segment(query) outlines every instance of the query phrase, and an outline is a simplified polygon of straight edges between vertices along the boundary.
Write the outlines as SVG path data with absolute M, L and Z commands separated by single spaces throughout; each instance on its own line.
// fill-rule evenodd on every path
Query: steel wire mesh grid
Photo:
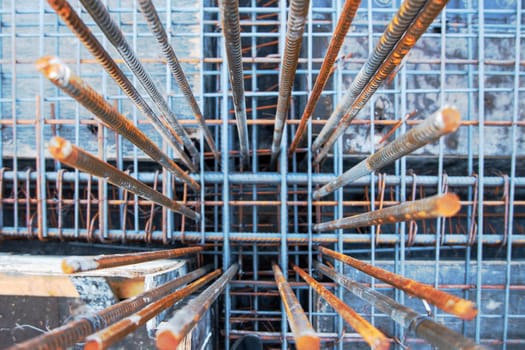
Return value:
M 177 83 L 136 1 L 108 0 L 103 3 L 199 152 L 190 176 L 200 188 L 190 188 L 53 84 L 37 71 L 34 62 L 46 55 L 57 56 L 77 75 L 184 168 L 184 160 L 138 109 L 45 1 L 1 1 L 0 14 L 0 153 L 0 237 L 5 240 L 30 239 L 134 244 L 141 243 L 176 245 L 210 244 L 203 259 L 225 269 L 237 261 L 240 269 L 213 308 L 217 328 L 211 348 L 229 348 L 231 342 L 247 334 L 257 334 L 268 348 L 291 348 L 294 342 L 272 273 L 272 263 L 277 261 L 326 348 L 367 348 L 365 341 L 289 267 L 291 262 L 315 277 L 390 338 L 398 348 L 426 348 L 430 347 L 376 308 L 346 292 L 340 285 L 314 273 L 319 244 L 476 302 L 479 312 L 473 321 L 463 321 L 335 260 L 335 269 L 446 325 L 455 331 L 491 348 L 516 349 L 523 347 L 525 323 L 525 274 L 522 256 L 525 239 L 525 119 L 523 5 L 520 0 L 450 0 L 396 70 L 392 72 L 319 164 L 313 164 L 312 143 L 373 51 L 382 33 L 401 5 L 401 0 L 362 0 L 308 125 L 304 140 L 293 154 L 288 152 L 343 8 L 344 1 L 310 0 L 289 106 L 276 163 L 272 166 L 272 141 L 279 97 L 280 71 L 290 8 L 285 0 L 239 0 L 240 40 L 244 90 L 246 134 L 239 133 L 239 106 L 234 103 L 228 59 L 218 1 L 165 0 L 153 2 L 221 157 L 216 159 L 191 107 Z M 446 105 L 457 107 L 462 119 L 458 130 L 315 201 L 311 194 Z M 201 220 L 193 221 L 103 180 L 55 161 L 46 150 L 50 138 L 60 136 L 201 215 Z M 425 219 L 317 233 L 312 225 L 448 192 L 459 195 L 462 210 L 450 218 Z M 71 5 L 148 104 L 156 105 L 83 6 L 72 0 Z M 242 137 L 247 137 L 248 155 L 242 153 Z

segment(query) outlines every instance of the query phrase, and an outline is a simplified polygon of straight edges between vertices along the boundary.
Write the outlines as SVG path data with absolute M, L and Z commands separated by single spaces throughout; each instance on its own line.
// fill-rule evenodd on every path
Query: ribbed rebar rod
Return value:
M 188 332 L 192 329 L 221 293 L 229 282 L 237 272 L 238 268 L 238 264 L 232 264 L 224 274 L 198 296 L 182 308 L 178 310 L 170 320 L 160 325 L 156 333 L 156 343 L 158 348 L 162 350 L 169 350 L 176 349 L 178 345 L 184 338 Z
M 423 299 L 436 306 L 444 311 L 466 320 L 471 320 L 476 316 L 477 311 L 474 303 L 446 292 L 438 290 L 433 287 L 399 275 L 371 265 L 359 260 L 343 254 L 334 251 L 324 247 L 318 247 L 319 251 L 325 255 L 341 261 L 371 276 L 389 284 L 409 294 Z
M 131 142 L 143 151 L 154 160 L 170 171 L 179 179 L 194 189 L 199 190 L 201 186 L 186 173 L 170 158 L 164 153 L 139 129 L 128 119 L 120 113 L 92 88 L 81 79 L 73 74 L 71 70 L 56 57 L 51 56 L 47 56 L 39 59 L 36 63 L 37 69 L 56 86 L 73 98 L 81 104 L 103 122 L 116 132 L 120 134 Z
M 238 0 L 219 0 L 220 14 L 227 58 L 230 82 L 232 89 L 232 97 L 234 105 L 239 141 L 241 158 L 244 163 L 248 161 L 249 157 L 249 143 L 246 112 L 246 105 L 244 91 L 244 81 L 240 32 L 239 13 Z M 224 85 L 223 89 L 227 89 Z
M 62 269 L 64 273 L 73 273 L 126 265 L 161 259 L 168 259 L 202 251 L 204 247 L 198 246 L 194 247 L 190 247 L 156 251 L 122 254 L 103 255 L 93 256 L 82 256 L 68 257 L 62 261 Z
M 288 317 L 288 322 L 292 331 L 295 340 L 296 348 L 300 350 L 320 349 L 320 339 L 313 328 L 304 311 L 278 265 L 274 263 L 272 266 L 275 280 Z
M 389 207 L 336 220 L 314 225 L 314 230 L 323 232 L 327 231 L 377 225 L 394 223 L 404 221 L 442 217 L 449 217 L 455 215 L 461 208 L 459 197 L 453 193 L 447 193 L 442 195 L 438 195 Z
M 123 338 L 143 325 L 149 320 L 173 305 L 176 302 L 188 296 L 221 274 L 221 269 L 217 269 L 186 286 L 146 306 L 142 309 L 133 314 L 122 319 L 108 327 L 86 338 L 85 350 L 92 350 L 105 349 Z
M 486 348 L 477 345 L 470 339 L 453 331 L 441 324 L 429 318 L 418 313 L 412 309 L 398 303 L 394 300 L 341 274 L 318 261 L 313 261 L 314 268 L 358 297 L 367 302 L 382 312 L 389 316 L 397 323 L 403 327 L 408 329 L 434 346 L 441 349 L 473 350 L 475 349 L 480 350 Z
M 339 188 L 356 180 L 361 177 L 378 170 L 396 160 L 429 143 L 435 142 L 439 137 L 455 131 L 459 127 L 461 117 L 459 112 L 453 108 L 447 107 L 438 111 L 410 130 L 364 160 L 318 190 L 314 191 L 313 198 L 317 200 L 333 192 Z
M 212 135 L 208 127 L 189 84 L 185 74 L 180 64 L 173 48 L 169 43 L 169 39 L 159 17 L 155 7 L 151 0 L 139 0 L 138 3 L 151 31 L 156 39 L 164 56 L 168 62 L 168 66 L 172 74 L 175 78 L 181 90 L 192 110 L 194 115 L 200 126 L 202 132 L 207 143 L 215 158 L 219 160 L 220 155 L 217 149 Z
M 337 24 L 327 50 L 321 67 L 313 88 L 309 97 L 299 124 L 289 150 L 289 154 L 294 153 L 303 140 L 305 133 L 308 121 L 314 111 L 323 90 L 331 74 L 332 69 L 345 38 L 361 2 L 361 0 L 346 0 Z
M 310 0 L 291 0 L 290 5 L 287 26 L 286 40 L 283 55 L 281 61 L 281 66 L 279 78 L 279 87 L 274 129 L 273 138 L 271 149 L 271 162 L 272 168 L 276 163 L 279 154 L 284 126 L 286 121 L 293 87 L 301 48 L 304 29 L 309 7 Z
M 113 305 L 96 313 L 87 314 L 78 319 L 22 343 L 12 346 L 7 350 L 43 350 L 66 349 L 83 340 L 89 335 L 108 326 L 141 309 L 145 306 L 169 294 L 175 289 L 200 277 L 211 270 L 211 264 L 202 268 L 193 271 L 181 277 L 166 283 L 154 289 L 145 292 L 139 295 Z
M 178 136 L 174 130 L 162 121 L 146 102 L 137 90 L 86 25 L 71 6 L 66 0 L 48 0 L 48 2 L 68 27 L 77 37 L 88 51 L 92 54 L 105 70 L 114 80 L 142 114 L 151 121 L 154 127 L 168 144 L 172 146 L 180 157 L 182 162 L 192 171 L 197 172 L 191 161 L 177 140 Z
M 323 146 L 314 159 L 314 164 L 319 164 L 322 159 L 327 155 L 331 147 L 335 142 L 345 131 L 355 117 L 368 101 L 385 79 L 389 77 L 396 67 L 400 65 L 405 56 L 416 43 L 419 38 L 438 15 L 446 4 L 448 0 L 429 0 L 418 14 L 405 33 L 363 88 L 359 90 L 359 94 L 353 100 L 350 107 L 344 111 L 344 115 L 331 134 L 327 134 L 328 139 Z M 320 148 L 321 142 L 316 140 L 316 151 Z
M 79 0 L 86 9 L 105 35 L 121 56 L 128 67 L 130 69 L 166 119 L 166 122 L 173 128 L 188 151 L 195 161 L 198 159 L 198 151 L 188 135 L 177 119 L 177 118 L 147 72 L 146 71 L 122 33 L 118 25 L 114 22 L 104 4 L 99 0 Z
M 332 134 L 342 118 L 366 84 L 377 70 L 380 65 L 392 50 L 426 2 L 426 0 L 405 0 L 388 25 L 376 46 L 373 53 L 362 67 L 355 79 L 353 81 L 348 90 L 331 115 L 313 144 L 312 148 L 315 152 L 320 148 L 327 139 L 328 136 Z
M 112 184 L 122 188 L 162 206 L 184 215 L 196 221 L 200 220 L 200 215 L 194 211 L 154 190 L 150 187 L 123 172 L 111 165 L 77 147 L 61 137 L 55 137 L 50 140 L 48 148 L 52 156 L 57 160 L 67 165 L 98 177 L 103 178 Z
M 296 265 L 293 264 L 293 270 L 328 303 L 354 330 L 362 336 L 365 341 L 369 344 L 372 349 L 390 349 L 390 341 L 383 333 L 371 324 L 327 289 L 314 279 L 306 272 Z

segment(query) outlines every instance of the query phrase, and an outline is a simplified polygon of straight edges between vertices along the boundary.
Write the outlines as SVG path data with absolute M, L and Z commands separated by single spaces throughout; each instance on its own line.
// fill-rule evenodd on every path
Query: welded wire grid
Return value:
M 434 309 L 428 309 L 439 321 L 483 344 L 509 349 L 522 347 L 525 322 L 523 275 L 520 264 L 520 247 L 525 241 L 525 147 L 523 31 L 523 14 L 521 1 L 451 1 L 416 45 L 400 69 L 379 90 L 338 142 L 322 167 L 312 167 L 311 142 L 366 59 L 401 2 L 397 1 L 365 0 L 361 4 L 309 127 L 306 142 L 288 159 L 287 150 L 324 57 L 324 52 L 339 16 L 343 1 L 311 1 L 291 103 L 276 172 L 268 166 L 278 92 L 279 56 L 283 51 L 288 5 L 284 0 L 242 0 L 239 7 L 250 151 L 249 165 L 241 162 L 217 1 L 154 1 L 222 157 L 220 162 L 214 160 L 178 87 L 175 82 L 135 1 L 107 0 L 108 9 L 158 85 L 167 95 L 169 104 L 193 136 L 200 153 L 200 172 L 193 175 L 203 188 L 195 192 L 173 179 L 128 142 L 96 121 L 94 117 L 38 74 L 33 64 L 42 55 L 57 55 L 158 144 L 163 143 L 153 127 L 134 107 L 44 1 L 3 1 L 0 12 L 1 87 L 0 232 L 1 237 L 99 241 L 182 243 L 219 242 L 209 254 L 218 266 L 241 262 L 241 273 L 227 288 L 219 316 L 224 345 L 245 334 L 255 332 L 275 348 L 286 348 L 291 337 L 270 270 L 273 259 L 286 268 L 289 261 L 305 267 L 310 274 L 317 243 L 377 263 L 477 302 L 480 314 L 471 322 L 458 321 Z M 457 107 L 463 116 L 459 131 L 371 176 L 366 176 L 315 203 L 309 194 L 383 145 L 378 142 L 393 127 L 400 126 L 389 140 L 409 130 L 412 125 L 448 103 Z M 54 135 L 60 135 L 200 213 L 206 219 L 196 224 L 91 176 L 62 166 L 46 154 L 46 143 Z M 463 210 L 452 219 L 427 220 L 318 234 L 312 231 L 313 224 L 449 191 L 459 194 Z M 364 345 L 361 339 L 297 277 L 282 269 L 326 345 L 338 349 Z M 357 310 L 404 345 L 423 346 L 373 308 L 363 306 Z M 424 305 L 363 275 L 361 280 L 420 311 Z M 71 3 L 115 59 L 119 58 L 87 13 L 76 1 Z M 325 282 L 342 299 L 343 288 Z M 336 262 L 336 270 L 352 273 Z M 357 299 L 344 296 L 351 306 Z M 399 124 L 411 112 L 415 116 Z M 166 144 L 163 150 L 174 155 Z M 426 259 L 425 269 L 418 263 Z

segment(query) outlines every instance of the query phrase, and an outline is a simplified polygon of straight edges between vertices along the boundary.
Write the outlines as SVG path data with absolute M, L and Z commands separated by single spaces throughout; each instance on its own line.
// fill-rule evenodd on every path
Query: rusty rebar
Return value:
M 7 350 L 43 350 L 66 349 L 83 340 L 89 335 L 110 325 L 124 318 L 141 309 L 145 306 L 167 295 L 177 288 L 202 276 L 206 273 L 211 270 L 211 264 L 193 271 L 185 275 L 139 295 L 110 306 L 98 312 L 84 315 L 76 320 L 19 344 L 12 346 Z
M 221 270 L 217 269 L 186 286 L 146 306 L 142 309 L 133 314 L 122 319 L 108 327 L 86 338 L 85 350 L 92 350 L 105 349 L 123 338 L 128 334 L 134 331 L 143 325 L 152 318 L 173 305 L 176 302 L 188 296 L 221 274 Z
M 325 126 L 326 131 L 321 133 L 314 142 L 312 149 L 316 152 L 320 149 L 314 159 L 314 164 L 319 164 L 322 159 L 327 155 L 331 147 L 347 128 L 353 120 L 386 78 L 399 66 L 406 55 L 416 43 L 419 38 L 438 15 L 446 4 L 448 0 L 431 0 L 426 2 L 415 18 L 411 22 L 405 32 L 392 49 L 385 59 L 381 60 L 382 56 L 378 56 L 377 60 L 381 62 L 379 66 L 363 86 L 361 85 L 364 78 L 356 81 L 349 93 L 351 95 L 348 99 L 345 97 L 334 113 L 342 115 L 340 122 L 331 122 Z M 368 69 L 366 63 L 362 70 Z M 353 96 L 353 92 L 358 94 Z
M 193 253 L 201 252 L 204 248 L 200 246 L 190 247 L 156 251 L 122 254 L 118 254 L 91 256 L 76 256 L 63 259 L 62 264 L 62 268 L 63 272 L 69 274 L 84 271 L 88 271 L 132 264 L 161 259 L 169 259 Z
M 279 154 L 284 126 L 286 121 L 293 87 L 301 48 L 304 29 L 309 7 L 310 0 L 291 0 L 290 5 L 287 26 L 286 40 L 283 54 L 279 78 L 279 85 L 277 105 L 272 145 L 271 162 L 272 168 L 276 163 Z
M 118 85 L 144 116 L 150 120 L 157 131 L 170 146 L 174 148 L 181 160 L 191 171 L 196 172 L 196 170 L 192 163 L 179 143 L 183 144 L 177 133 L 171 127 L 164 123 L 145 101 L 137 90 L 109 54 L 71 6 L 66 0 L 48 0 L 48 2 L 68 27 L 77 37 L 84 46 L 96 59 L 108 74 Z
M 232 264 L 224 274 L 198 296 L 176 312 L 172 318 L 167 322 L 160 325 L 156 333 L 156 344 L 159 349 L 164 350 L 176 349 L 178 345 L 206 312 L 221 293 L 229 282 L 237 272 L 238 268 L 238 264 Z
M 318 190 L 314 191 L 313 198 L 318 200 L 339 188 L 356 180 L 361 177 L 378 170 L 396 160 L 429 143 L 434 142 L 442 136 L 455 131 L 460 126 L 460 114 L 455 108 L 445 107 L 432 115 L 416 126 L 364 160 Z
M 186 173 L 170 158 L 164 153 L 139 129 L 128 119 L 120 113 L 100 95 L 92 88 L 80 78 L 74 75 L 70 68 L 61 62 L 57 57 L 51 56 L 46 56 L 39 59 L 36 64 L 38 70 L 55 85 L 77 101 L 113 130 L 127 139 L 143 151 L 154 160 L 171 172 L 179 179 L 194 189 L 199 190 L 201 186 Z
M 346 0 L 335 28 L 318 75 L 309 97 L 298 127 L 289 150 L 289 154 L 294 153 L 304 138 L 307 124 L 308 121 L 314 111 L 323 90 L 329 78 L 338 54 L 361 2 L 361 0 Z
M 132 72 L 159 109 L 170 126 L 175 131 L 195 162 L 198 158 L 199 153 L 184 128 L 181 126 L 172 110 L 169 108 L 168 104 L 139 60 L 124 36 L 118 25 L 114 22 L 104 4 L 99 0 L 79 0 L 100 28 L 108 40 L 114 47 L 121 56 L 128 67 Z
M 189 84 L 185 74 L 179 62 L 172 45 L 170 45 L 168 36 L 162 24 L 155 7 L 151 0 L 139 0 L 138 3 L 151 31 L 156 39 L 167 62 L 170 70 L 192 110 L 193 113 L 200 126 L 202 132 L 207 143 L 215 158 L 219 161 L 220 155 L 216 148 L 213 137 L 208 127 Z
M 244 93 L 244 82 L 241 45 L 239 15 L 238 0 L 219 0 L 219 4 L 222 27 L 222 31 L 224 38 L 229 73 L 229 77 L 232 90 L 232 97 L 235 110 L 235 114 L 239 139 L 240 151 L 242 162 L 247 162 L 249 158 L 249 143 L 246 112 L 246 105 Z M 221 88 L 226 89 L 226 87 Z
M 403 327 L 408 329 L 434 346 L 441 349 L 474 350 L 486 349 L 482 346 L 476 345 L 474 341 L 459 334 L 426 316 L 424 316 L 411 309 L 380 293 L 375 290 L 355 281 L 327 266 L 317 261 L 313 261 L 313 265 L 315 269 L 331 279 L 338 284 L 355 295 L 373 306 L 390 317 L 397 323 Z
M 313 328 L 304 311 L 278 265 L 274 263 L 272 266 L 275 280 L 284 306 L 288 317 L 288 322 L 292 331 L 296 347 L 299 350 L 311 350 L 320 349 L 320 339 Z
M 67 165 L 106 180 L 112 184 L 122 188 L 162 206 L 189 217 L 197 222 L 200 218 L 200 215 L 194 211 L 176 201 L 170 199 L 141 182 L 123 172 L 106 162 L 92 155 L 72 144 L 68 141 L 60 137 L 55 137 L 50 140 L 48 148 L 53 158 Z
M 394 223 L 404 221 L 442 217 L 449 217 L 455 215 L 461 208 L 459 197 L 453 193 L 447 193 L 442 195 L 438 195 L 418 200 L 404 203 L 386 208 L 360 214 L 314 225 L 314 230 L 323 232 L 332 230 L 353 228 Z
M 329 304 L 354 330 L 362 336 L 365 341 L 369 344 L 372 349 L 376 349 L 385 350 L 390 348 L 390 341 L 384 334 L 328 290 L 297 265 L 293 265 L 293 270 Z
M 476 316 L 477 311 L 473 302 L 456 296 L 449 293 L 438 290 L 433 287 L 399 275 L 371 265 L 359 260 L 343 254 L 334 251 L 324 247 L 318 247 L 320 252 L 335 259 L 339 260 L 371 276 L 389 284 L 409 294 L 423 299 L 436 306 L 442 310 L 466 320 L 471 320 Z

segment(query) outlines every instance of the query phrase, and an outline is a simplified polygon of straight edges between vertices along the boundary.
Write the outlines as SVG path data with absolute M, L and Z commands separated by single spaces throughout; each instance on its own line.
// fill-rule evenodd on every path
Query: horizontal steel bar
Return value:
M 197 253 L 202 251 L 204 247 L 196 246 L 198 247 L 179 248 L 175 249 L 133 253 L 105 255 L 68 257 L 62 261 L 62 268 L 63 272 L 68 274 L 77 272 L 108 268 L 113 267 L 132 264 L 161 259 L 169 259 L 193 253 Z
M 315 225 L 313 230 L 320 231 L 330 231 L 340 229 L 344 229 L 393 223 L 412 220 L 425 219 L 440 217 L 449 217 L 454 215 L 460 210 L 461 206 L 458 195 L 452 193 L 442 194 L 410 202 L 405 202 L 398 205 L 336 220 Z
M 49 141 L 48 149 L 52 156 L 57 160 L 67 165 L 106 180 L 116 186 L 120 187 L 169 209 L 182 214 L 196 221 L 200 221 L 200 215 L 177 201 L 172 200 L 141 182 L 94 156 L 75 146 L 65 139 L 59 137 L 55 137 Z
M 272 267 L 274 274 L 274 278 L 277 284 L 278 289 L 288 317 L 288 322 L 294 336 L 296 346 L 298 350 L 320 350 L 320 340 L 307 317 L 306 316 L 302 307 L 282 272 L 277 264 L 273 264 Z
M 217 269 L 186 286 L 167 295 L 158 300 L 151 303 L 135 313 L 124 318 L 104 329 L 86 338 L 86 342 L 84 348 L 86 350 L 96 350 L 105 349 L 123 338 L 128 334 L 136 330 L 148 321 L 177 302 L 191 294 L 221 274 L 221 270 Z
M 478 312 L 473 302 L 436 289 L 429 285 L 418 282 L 380 268 L 376 267 L 354 258 L 334 251 L 324 247 L 318 247 L 319 251 L 324 254 L 347 264 L 369 275 L 392 285 L 397 288 L 402 290 L 412 295 L 425 300 L 446 312 L 453 314 L 465 320 L 470 320 L 474 318 Z
M 83 340 L 89 335 L 101 329 L 105 326 L 110 325 L 139 310 L 150 303 L 160 299 L 177 288 L 203 275 L 212 269 L 210 264 L 162 285 L 154 289 L 145 292 L 135 297 L 130 298 L 108 307 L 96 313 L 87 314 L 77 320 L 71 322 L 24 342 L 9 348 L 9 350 L 34 350 L 63 349 L 68 348 Z
M 193 299 L 187 304 L 177 311 L 171 319 L 160 325 L 156 332 L 156 345 L 161 350 L 169 350 L 176 349 L 177 347 L 187 334 L 197 323 L 214 302 L 237 272 L 238 268 L 238 264 L 232 264 L 227 271 L 197 297 Z

